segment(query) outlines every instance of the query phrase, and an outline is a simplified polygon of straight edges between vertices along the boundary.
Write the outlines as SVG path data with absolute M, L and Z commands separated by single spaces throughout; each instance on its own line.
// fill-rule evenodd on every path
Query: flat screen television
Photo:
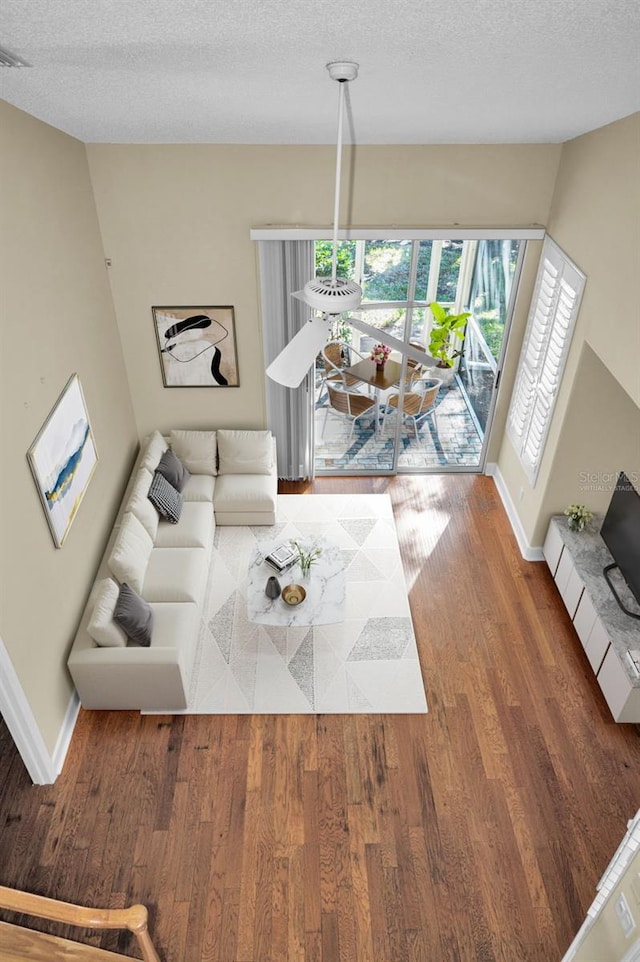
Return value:
M 600 533 L 611 554 L 614 563 L 605 567 L 603 572 L 617 602 L 626 614 L 640 619 L 640 614 L 631 611 L 622 603 L 610 577 L 610 571 L 617 567 L 640 608 L 640 496 L 625 473 L 620 472 L 613 495 L 602 525 Z

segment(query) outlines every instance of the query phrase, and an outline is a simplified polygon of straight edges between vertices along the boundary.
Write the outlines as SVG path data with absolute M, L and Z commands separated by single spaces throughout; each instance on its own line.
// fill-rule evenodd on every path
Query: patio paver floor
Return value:
M 469 412 L 462 393 L 455 380 L 451 386 L 441 388 L 436 405 L 435 427 L 431 418 L 425 418 L 420 425 L 418 440 L 414 438 L 413 424 L 405 422 L 402 427 L 398 469 L 438 471 L 448 468 L 473 468 L 479 466 L 483 438 Z M 372 422 L 357 423 L 349 442 L 350 423 L 346 419 L 328 412 L 324 437 L 322 435 L 328 395 L 324 391 L 316 402 L 315 421 L 315 466 L 317 474 L 352 471 L 367 473 L 392 470 L 393 466 L 393 450 L 395 426 L 395 416 L 390 416 L 385 427 L 385 434 L 375 434 Z

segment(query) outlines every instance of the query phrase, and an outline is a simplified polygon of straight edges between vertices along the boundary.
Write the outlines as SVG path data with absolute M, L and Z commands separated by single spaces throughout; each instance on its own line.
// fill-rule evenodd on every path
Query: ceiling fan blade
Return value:
M 319 352 L 328 340 L 330 321 L 328 314 L 321 317 L 316 317 L 307 322 L 301 329 L 276 357 L 266 369 L 266 374 L 273 380 L 286 387 L 295 388 L 299 386 L 315 360 Z
M 358 312 L 352 312 L 346 320 L 353 328 L 366 335 L 384 343 L 393 349 L 420 363 L 426 367 L 436 367 L 439 359 L 433 357 L 424 351 L 418 350 L 405 342 L 383 330 L 379 330 L 362 320 L 362 315 Z

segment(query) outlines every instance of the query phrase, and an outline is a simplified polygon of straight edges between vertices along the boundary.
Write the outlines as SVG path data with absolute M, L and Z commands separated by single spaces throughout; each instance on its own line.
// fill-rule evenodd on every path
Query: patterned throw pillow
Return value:
M 182 511 L 183 503 L 183 496 L 166 479 L 166 478 L 156 470 L 149 490 L 148 497 L 161 516 L 173 524 L 178 522 Z

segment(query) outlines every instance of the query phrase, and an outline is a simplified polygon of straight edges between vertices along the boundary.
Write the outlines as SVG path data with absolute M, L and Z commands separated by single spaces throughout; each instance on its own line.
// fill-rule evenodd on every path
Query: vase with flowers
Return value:
M 565 509 L 564 513 L 568 518 L 568 527 L 572 530 L 578 532 L 582 531 L 589 523 L 593 517 L 593 513 L 581 504 L 571 504 Z
M 372 349 L 370 355 L 370 359 L 376 363 L 376 367 L 380 370 L 383 370 L 385 364 L 391 353 L 391 348 L 385 344 L 377 343 Z

